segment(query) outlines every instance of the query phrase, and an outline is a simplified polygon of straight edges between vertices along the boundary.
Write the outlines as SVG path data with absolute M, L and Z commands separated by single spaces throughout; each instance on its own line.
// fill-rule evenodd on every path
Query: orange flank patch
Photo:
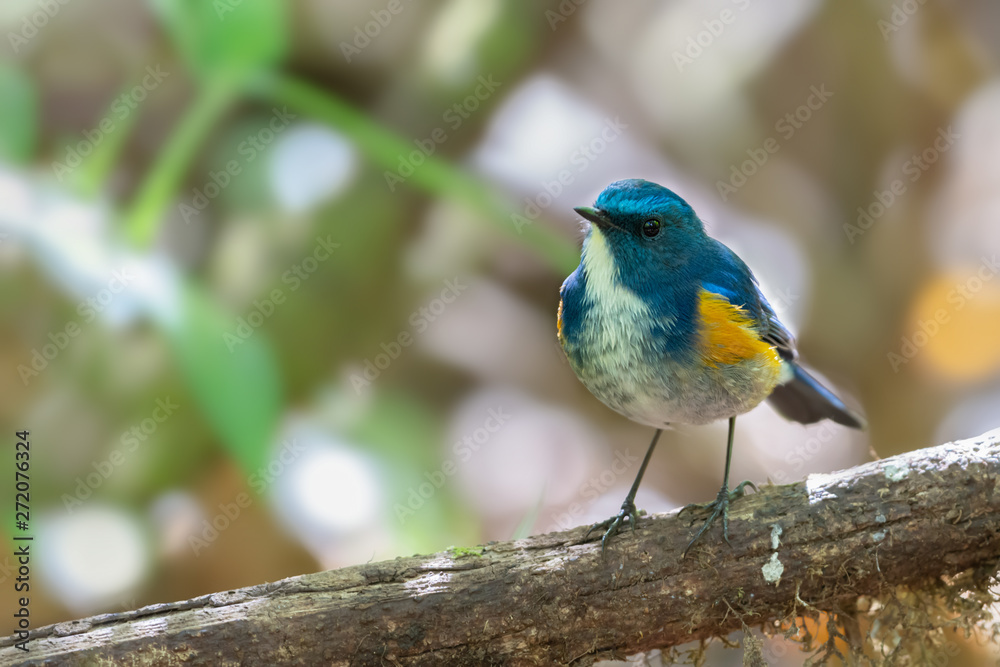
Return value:
M 760 357 L 760 361 L 773 363 L 776 368 L 780 364 L 780 358 L 772 346 L 761 339 L 756 330 L 753 321 L 742 307 L 732 304 L 722 296 L 702 289 L 699 299 L 699 328 L 701 353 L 707 365 L 713 368 L 736 364 Z
M 563 327 L 563 302 L 561 298 L 558 305 L 557 318 L 557 336 L 561 343 L 563 340 L 563 335 L 562 331 Z

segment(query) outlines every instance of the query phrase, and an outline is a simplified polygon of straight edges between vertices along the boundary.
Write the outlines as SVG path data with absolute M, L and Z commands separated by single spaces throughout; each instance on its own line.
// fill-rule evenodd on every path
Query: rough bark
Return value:
M 896 584 L 915 585 L 971 568 L 989 566 L 1000 559 L 1000 429 L 976 438 L 901 455 L 832 474 L 813 475 L 801 483 L 767 487 L 732 504 L 728 547 L 716 525 L 683 561 L 680 554 L 705 514 L 666 514 L 641 518 L 635 533 L 625 532 L 610 543 L 604 561 L 597 541 L 582 542 L 584 528 L 484 546 L 481 556 L 438 553 L 300 576 L 239 590 L 50 626 L 33 632 L 28 655 L 12 648 L 13 638 L 0 640 L 0 663 L 53 664 L 186 664 L 479 665 L 590 664 L 597 658 L 616 657 L 725 634 L 742 627 L 741 617 L 754 625 L 790 616 L 807 604 L 815 610 L 838 611 Z

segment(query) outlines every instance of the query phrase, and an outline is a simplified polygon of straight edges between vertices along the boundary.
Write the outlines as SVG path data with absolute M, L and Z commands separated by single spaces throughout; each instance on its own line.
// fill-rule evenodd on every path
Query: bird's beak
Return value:
M 613 226 L 610 221 L 605 212 L 600 209 L 582 206 L 573 208 L 575 212 L 585 219 L 595 224 L 602 229 L 606 229 Z

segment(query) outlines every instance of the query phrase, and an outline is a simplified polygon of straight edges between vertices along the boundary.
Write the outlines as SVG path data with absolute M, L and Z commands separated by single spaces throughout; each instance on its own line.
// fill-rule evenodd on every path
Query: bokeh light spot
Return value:
M 914 300 L 907 332 L 900 343 L 904 356 L 923 357 L 930 368 L 949 379 L 960 382 L 975 382 L 986 378 L 1000 369 L 1000 319 L 1000 277 L 991 270 L 989 262 L 984 260 L 983 264 L 960 271 L 937 275 L 925 285 Z

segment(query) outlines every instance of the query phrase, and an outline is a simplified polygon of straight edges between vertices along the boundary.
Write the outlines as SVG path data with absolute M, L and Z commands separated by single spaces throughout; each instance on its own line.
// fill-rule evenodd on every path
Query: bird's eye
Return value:
M 650 238 L 657 236 L 660 231 L 661 223 L 655 219 L 649 219 L 643 223 L 643 233 L 645 237 Z

